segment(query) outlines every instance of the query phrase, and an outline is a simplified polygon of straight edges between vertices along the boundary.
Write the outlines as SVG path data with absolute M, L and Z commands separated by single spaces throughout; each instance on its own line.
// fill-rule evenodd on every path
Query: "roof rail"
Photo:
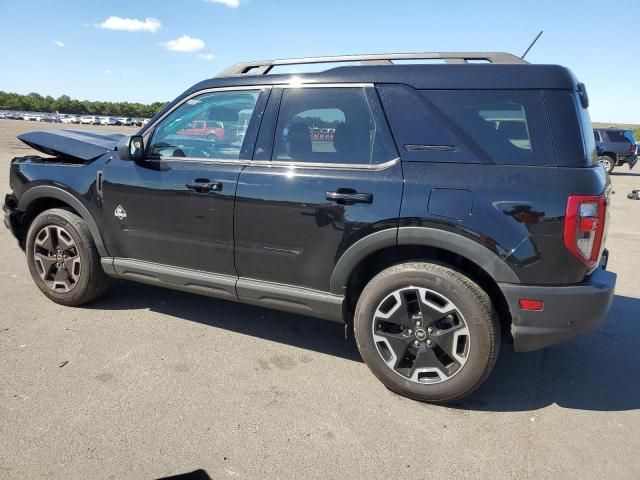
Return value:
M 273 67 L 285 65 L 297 65 L 331 63 L 358 62 L 362 65 L 392 65 L 394 60 L 442 60 L 450 64 L 457 64 L 472 63 L 476 61 L 498 64 L 527 64 L 528 62 L 512 54 L 500 52 L 425 52 L 419 53 L 373 54 L 312 57 L 243 62 L 234 64 L 216 76 L 221 77 L 243 75 L 259 75 L 268 74 Z

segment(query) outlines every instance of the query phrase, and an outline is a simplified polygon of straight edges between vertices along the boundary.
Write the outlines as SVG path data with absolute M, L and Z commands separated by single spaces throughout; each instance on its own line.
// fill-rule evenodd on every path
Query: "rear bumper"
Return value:
M 606 271 L 604 265 L 591 274 L 586 281 L 578 285 L 564 286 L 531 286 L 508 284 L 499 285 L 507 301 L 512 317 L 512 331 L 514 339 L 515 351 L 532 351 L 561 343 L 598 327 L 602 323 L 608 312 L 613 298 L 616 280 L 616 274 Z M 544 301 L 544 308 L 540 311 L 522 310 L 519 306 L 519 299 L 538 299 Z

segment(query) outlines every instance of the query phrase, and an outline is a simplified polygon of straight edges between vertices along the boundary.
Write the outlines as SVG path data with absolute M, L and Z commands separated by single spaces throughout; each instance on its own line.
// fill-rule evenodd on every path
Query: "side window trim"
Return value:
M 231 88 L 227 87 L 215 88 L 210 88 L 197 91 L 185 96 L 177 102 L 169 109 L 149 128 L 144 132 L 143 137 L 145 145 L 145 154 L 148 160 L 156 162 L 177 161 L 211 163 L 249 163 L 251 160 L 251 154 L 255 145 L 263 115 L 264 115 L 268 100 L 273 89 L 271 85 L 255 85 L 257 86 Z M 172 113 L 190 100 L 198 96 L 209 93 L 224 92 L 244 92 L 242 91 L 258 90 L 260 91 L 248 126 L 244 136 L 239 159 L 208 158 L 184 157 L 154 157 L 150 156 L 151 142 L 155 134 L 157 127 Z
M 364 89 L 374 119 L 378 128 L 378 132 L 375 133 L 380 135 L 384 151 L 387 158 L 397 160 L 400 156 L 397 144 L 391 132 L 390 126 L 382 105 L 378 92 L 374 85 Z
M 275 140 L 276 127 L 283 91 L 281 87 L 273 87 L 266 106 L 263 113 L 263 116 L 252 157 L 253 162 L 270 162 Z
M 276 160 L 272 159 L 276 139 L 278 120 L 284 92 L 286 88 L 275 86 L 272 89 L 268 104 L 265 109 L 253 156 L 253 164 L 287 165 L 311 168 L 329 168 L 362 169 L 381 170 L 399 162 L 399 154 L 382 106 L 374 85 L 367 84 L 339 85 L 329 84 L 328 85 L 304 85 L 297 88 L 310 88 L 317 89 L 338 87 L 359 89 L 363 91 L 377 128 L 376 135 L 379 135 L 387 161 L 379 163 L 350 163 L 346 164 L 327 162 L 310 162 L 290 160 Z

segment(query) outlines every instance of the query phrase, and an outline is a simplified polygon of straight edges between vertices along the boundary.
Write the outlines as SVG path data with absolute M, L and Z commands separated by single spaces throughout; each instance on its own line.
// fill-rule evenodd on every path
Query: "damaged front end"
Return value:
M 122 134 L 108 134 L 89 131 L 63 130 L 52 130 L 48 131 L 35 131 L 27 132 L 18 136 L 21 141 L 33 148 L 50 156 L 76 163 L 87 163 L 116 148 L 117 144 L 126 135 Z

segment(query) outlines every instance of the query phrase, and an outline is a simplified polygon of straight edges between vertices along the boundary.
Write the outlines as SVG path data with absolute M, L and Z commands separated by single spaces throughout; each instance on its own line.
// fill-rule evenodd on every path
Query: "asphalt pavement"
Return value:
M 7 230 L 0 228 L 0 479 L 58 478 L 124 478 L 151 479 L 201 470 L 212 479 L 378 479 L 640 479 L 640 202 L 626 199 L 629 190 L 640 187 L 640 166 L 635 174 L 625 166 L 613 172 L 612 220 L 607 241 L 611 254 L 609 268 L 618 273 L 618 286 L 612 309 L 602 328 L 559 347 L 518 355 L 504 342 L 496 368 L 484 385 L 468 399 L 451 406 L 434 406 L 405 399 L 386 390 L 361 361 L 353 340 L 345 341 L 343 327 L 330 322 L 117 280 L 101 300 L 80 309 L 55 305 L 40 293 L 31 278 L 22 252 Z M 20 131 L 61 126 L 0 119 L 0 193 L 8 192 L 9 159 L 31 151 L 14 139 Z M 104 132 L 111 127 L 92 127 Z

